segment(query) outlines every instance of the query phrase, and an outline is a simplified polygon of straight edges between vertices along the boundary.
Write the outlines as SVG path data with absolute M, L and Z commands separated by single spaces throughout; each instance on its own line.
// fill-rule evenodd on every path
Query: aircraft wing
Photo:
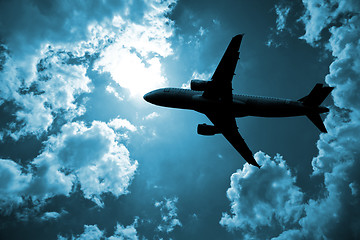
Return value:
M 219 116 L 208 114 L 207 115 L 207 116 L 214 125 L 214 126 L 218 128 L 224 136 L 230 143 L 241 155 L 249 164 L 256 166 L 260 169 L 260 167 L 254 158 L 252 153 L 251 151 L 238 131 L 238 127 L 237 127 L 235 119 L 233 116 L 229 115 L 222 114 Z
M 244 34 L 239 34 L 232 38 L 232 39 L 223 56 L 212 77 L 212 79 L 209 83 L 203 94 L 203 97 L 211 99 L 219 99 L 223 101 L 232 101 L 232 81 L 239 56 L 239 51 L 240 45 Z

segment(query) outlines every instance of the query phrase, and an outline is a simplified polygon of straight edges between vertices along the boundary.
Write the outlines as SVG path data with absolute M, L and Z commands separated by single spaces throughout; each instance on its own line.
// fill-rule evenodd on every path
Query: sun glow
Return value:
M 101 73 L 106 72 L 110 73 L 111 78 L 121 87 L 130 91 L 130 98 L 137 98 L 141 97 L 147 92 L 154 89 L 166 86 L 167 79 L 161 71 L 162 65 L 162 60 L 167 57 L 173 54 L 169 38 L 173 35 L 172 21 L 166 17 L 164 13 L 172 10 L 165 4 L 166 8 L 161 4 L 158 6 L 152 6 L 151 10 L 145 14 L 141 22 L 137 23 L 130 22 L 116 15 L 112 22 L 112 27 L 115 34 L 115 39 L 105 48 L 101 52 L 98 60 L 95 62 L 94 69 Z M 158 8 L 162 6 L 161 11 Z
M 152 58 L 147 61 L 142 60 L 137 54 L 125 48 L 124 49 L 120 43 L 109 46 L 103 53 L 101 59 L 97 62 L 96 69 L 98 69 L 102 72 L 109 72 L 112 79 L 122 87 L 128 89 L 130 92 L 130 97 L 139 97 L 151 90 L 164 86 L 166 82 L 166 78 L 161 73 L 161 66 L 160 59 L 157 57 Z

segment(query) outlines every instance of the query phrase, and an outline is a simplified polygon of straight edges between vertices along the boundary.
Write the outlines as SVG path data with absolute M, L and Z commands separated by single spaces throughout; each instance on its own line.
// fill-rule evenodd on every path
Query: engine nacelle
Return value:
M 207 85 L 208 85 L 209 81 L 199 80 L 193 79 L 195 80 L 191 80 L 190 85 L 191 90 L 198 91 L 203 91 L 205 90 Z
M 203 135 L 209 136 L 213 135 L 218 134 L 220 133 L 219 129 L 212 125 L 208 125 L 204 123 L 205 124 L 198 124 L 197 131 L 198 134 Z

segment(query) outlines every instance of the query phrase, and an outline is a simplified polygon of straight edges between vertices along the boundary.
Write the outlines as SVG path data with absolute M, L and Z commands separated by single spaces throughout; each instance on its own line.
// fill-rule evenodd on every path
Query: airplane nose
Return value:
M 151 93 L 148 93 L 144 95 L 143 98 L 145 101 L 150 102 L 151 100 Z
M 148 93 L 143 96 L 144 100 L 152 104 L 153 104 L 157 105 L 161 99 L 161 94 L 159 97 L 159 90 L 156 90 L 152 91 Z

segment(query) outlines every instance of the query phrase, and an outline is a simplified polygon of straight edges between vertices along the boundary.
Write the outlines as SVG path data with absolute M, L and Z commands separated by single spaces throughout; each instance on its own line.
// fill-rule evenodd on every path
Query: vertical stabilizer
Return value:
M 316 106 L 321 104 L 333 89 L 333 87 L 324 87 L 323 84 L 316 84 L 315 86 L 310 93 L 306 96 L 298 100 L 298 101 L 303 102 L 304 105 L 311 105 Z

